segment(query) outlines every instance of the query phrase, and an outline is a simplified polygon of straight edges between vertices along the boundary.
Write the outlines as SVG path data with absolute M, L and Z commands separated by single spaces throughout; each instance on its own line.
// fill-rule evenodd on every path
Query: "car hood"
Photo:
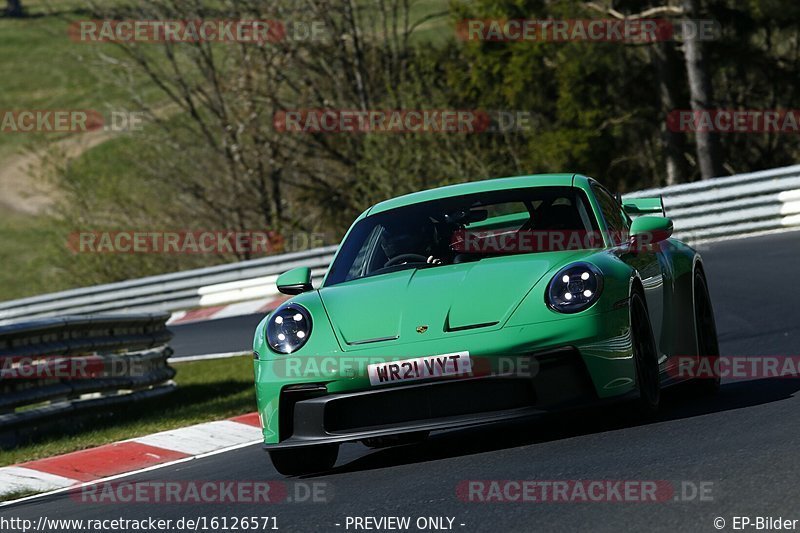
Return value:
M 334 330 L 344 350 L 372 347 L 383 342 L 413 342 L 472 332 L 476 330 L 502 327 L 532 288 L 549 272 L 579 255 L 574 252 L 553 252 L 488 258 L 475 262 L 400 271 L 351 281 L 320 289 L 319 293 Z M 421 335 L 416 329 L 426 327 Z

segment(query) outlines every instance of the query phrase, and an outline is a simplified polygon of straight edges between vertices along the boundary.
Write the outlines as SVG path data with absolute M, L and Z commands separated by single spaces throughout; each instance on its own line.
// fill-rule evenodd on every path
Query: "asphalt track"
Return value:
M 800 518 L 800 397 L 800 379 L 764 379 L 725 383 L 717 397 L 706 399 L 676 388 L 665 394 L 663 410 L 655 420 L 637 425 L 621 415 L 621 406 L 563 416 L 533 424 L 440 433 L 421 444 L 375 451 L 359 445 L 344 445 L 334 471 L 302 481 L 327 483 L 328 503 L 285 503 L 273 505 L 145 504 L 116 505 L 80 503 L 66 494 L 57 494 L 0 509 L 0 518 L 142 518 L 277 516 L 281 531 L 345 531 L 347 516 L 412 516 L 412 521 L 421 516 L 453 516 L 455 531 L 718 531 L 713 522 L 719 516 L 727 522 L 723 530 L 732 532 L 733 516 Z M 726 355 L 800 355 L 800 232 L 702 245 L 716 312 L 722 351 Z M 711 483 L 711 501 L 668 501 L 656 503 L 467 503 L 457 498 L 456 487 L 464 480 L 669 480 L 674 482 Z M 130 481 L 223 480 L 281 480 L 258 445 L 133 475 Z M 258 316 L 176 327 L 176 345 L 189 347 L 201 335 L 206 351 L 230 351 L 249 348 L 250 329 Z
M 264 315 L 258 314 L 218 319 L 214 320 L 169 326 L 175 335 L 169 345 L 174 349 L 173 357 L 179 358 L 188 356 L 241 351 L 251 351 L 253 344 L 253 335 L 256 327 Z

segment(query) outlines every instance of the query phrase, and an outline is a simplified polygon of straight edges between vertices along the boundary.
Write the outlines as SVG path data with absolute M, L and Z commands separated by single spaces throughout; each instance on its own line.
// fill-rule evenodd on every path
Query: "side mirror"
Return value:
M 630 231 L 631 244 L 634 249 L 641 249 L 653 244 L 661 242 L 669 238 L 673 232 L 673 224 L 670 218 L 656 216 L 642 216 L 633 220 Z
M 281 274 L 277 279 L 276 284 L 279 292 L 289 295 L 294 295 L 309 291 L 313 289 L 311 282 L 311 269 L 308 267 L 298 267 Z

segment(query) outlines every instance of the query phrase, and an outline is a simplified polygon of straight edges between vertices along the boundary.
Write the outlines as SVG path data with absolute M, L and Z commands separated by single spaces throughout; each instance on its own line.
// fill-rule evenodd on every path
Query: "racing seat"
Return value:
M 556 204 L 540 210 L 536 213 L 537 216 L 534 224 L 536 231 L 565 230 L 579 230 L 584 228 L 584 225 L 577 210 L 574 205 Z

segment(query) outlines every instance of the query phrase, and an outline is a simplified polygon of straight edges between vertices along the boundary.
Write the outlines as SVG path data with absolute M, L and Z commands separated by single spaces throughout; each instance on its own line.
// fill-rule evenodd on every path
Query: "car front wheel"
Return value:
M 695 296 L 694 307 L 698 352 L 699 357 L 708 359 L 713 364 L 720 355 L 715 319 L 706 281 L 702 272 L 698 271 L 695 274 L 694 286 Z M 711 394 L 718 392 L 720 385 L 720 376 L 717 374 L 711 377 L 705 376 L 694 379 L 695 385 L 702 393 Z
M 657 351 L 647 309 L 643 298 L 639 293 L 635 293 L 631 296 L 630 305 L 632 338 L 633 346 L 633 353 L 636 372 L 636 384 L 639 394 L 637 402 L 637 409 L 640 415 L 647 416 L 653 415 L 658 409 L 660 402 L 660 380 Z

